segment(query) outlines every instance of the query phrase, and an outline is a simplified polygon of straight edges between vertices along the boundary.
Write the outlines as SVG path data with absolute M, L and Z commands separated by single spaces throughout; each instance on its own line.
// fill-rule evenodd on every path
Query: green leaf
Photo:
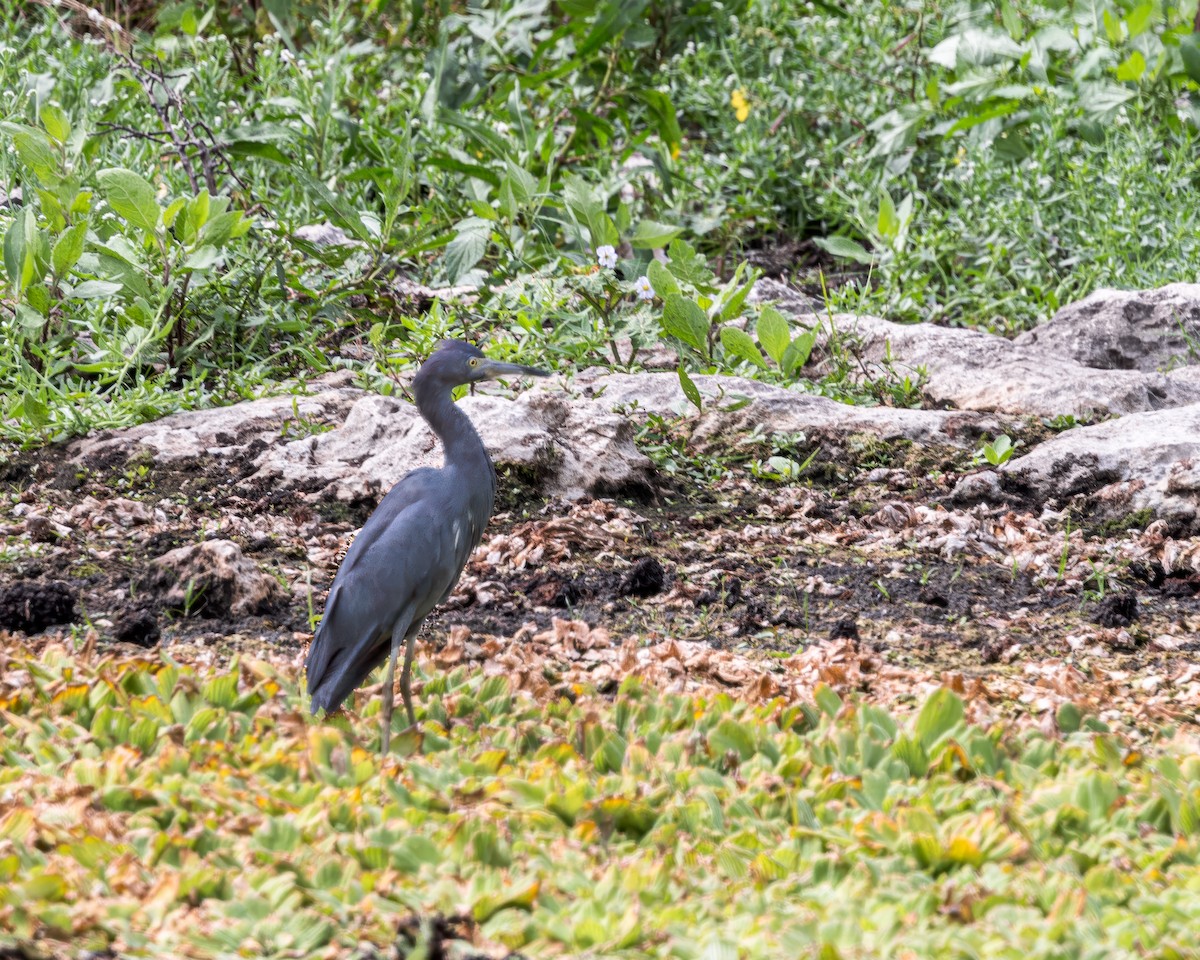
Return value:
M 1056 714 L 1057 723 L 1060 731 L 1067 734 L 1073 733 L 1079 730 L 1082 719 L 1081 711 L 1074 703 L 1067 701 L 1060 705 Z
M 657 260 L 651 260 L 647 270 L 647 275 L 657 296 L 664 299 L 671 294 L 680 294 L 680 288 L 674 277 L 664 264 Z
M 88 280 L 73 288 L 70 294 L 70 298 L 77 299 L 85 299 L 111 297 L 123 288 L 123 283 L 98 280 Z
M 685 396 L 698 410 L 702 410 L 702 398 L 697 386 L 690 377 L 682 364 L 678 368 L 677 372 L 681 387 Z
M 796 337 L 788 346 L 781 361 L 780 365 L 785 374 L 791 376 L 807 362 L 810 356 L 816 340 L 817 333 L 814 329 Z
M 841 711 L 843 706 L 843 699 L 827 684 L 822 682 L 817 684 L 813 691 L 814 699 L 821 712 L 831 719 L 835 719 Z
M 662 322 L 667 333 L 688 344 L 702 353 L 706 353 L 709 324 L 707 316 L 696 302 L 679 294 L 670 294 L 665 299 Z
M 1140 51 L 1135 50 L 1116 68 L 1116 77 L 1118 81 L 1127 82 L 1139 82 L 1146 70 L 1146 60 Z
M 886 188 L 880 186 L 878 190 L 878 197 L 879 205 L 876 226 L 877 232 L 886 239 L 893 240 L 897 237 L 901 226 L 894 202 Z
M 47 133 L 56 141 L 61 144 L 65 143 L 70 135 L 71 128 L 69 120 L 63 110 L 55 104 L 47 103 L 42 106 L 39 114 L 39 118 Z
M 520 203 L 525 204 L 535 195 L 537 187 L 536 180 L 527 170 L 507 158 L 505 162 L 507 173 L 507 179 L 510 184 L 515 199 Z
M 642 220 L 638 225 L 630 242 L 634 249 L 658 249 L 666 246 L 682 232 L 682 228 L 649 220 Z
M 64 277 L 75 266 L 83 252 L 88 223 L 84 221 L 80 221 L 62 233 L 55 243 L 52 251 L 51 262 L 53 272 L 56 277 Z
M 471 217 L 458 222 L 457 233 L 447 246 L 444 254 L 444 258 L 448 281 L 453 285 L 474 268 L 485 255 L 490 238 L 491 225 L 481 218 Z
M 200 271 L 209 269 L 221 260 L 221 254 L 215 246 L 205 244 L 199 247 L 187 256 L 183 264 L 183 269 L 194 271 Z
M 11 137 L 20 159 L 39 179 L 52 182 L 58 180 L 58 168 L 56 154 L 48 138 L 42 130 L 19 123 L 4 122 L 0 124 L 0 129 Z
M 5 235 L 4 246 L 4 259 L 6 272 L 17 296 L 34 280 L 36 241 L 36 225 L 32 208 L 24 206 L 17 214 Z
M 634 2 L 627 0 L 603 0 L 598 5 L 598 11 L 590 31 L 578 45 L 576 52 L 576 59 L 583 61 L 595 54 L 600 48 L 617 36 L 640 17 L 645 6 L 645 0 Z
M 47 288 L 44 284 L 39 283 L 28 286 L 25 292 L 26 302 L 43 317 L 48 317 L 51 305 L 51 298 Z
M 672 274 L 682 283 L 689 283 L 698 288 L 706 287 L 714 277 L 703 257 L 697 254 L 694 248 L 683 239 L 675 239 L 668 245 L 668 266 Z
M 1200 84 L 1200 34 L 1193 33 L 1180 39 L 1179 49 L 1185 72 L 1192 81 Z
M 48 406 L 32 393 L 26 393 L 22 399 L 21 410 L 24 417 L 34 428 L 39 429 L 48 425 L 50 421 Z
M 721 342 L 726 352 L 738 358 L 752 363 L 761 368 L 766 369 L 766 364 L 764 358 L 751 337 L 741 329 L 731 326 L 721 328 Z
M 874 256 L 859 243 L 849 238 L 838 236 L 833 236 L 826 238 L 814 238 L 813 242 L 822 249 L 836 257 L 853 260 L 860 263 L 868 264 L 874 261 Z
M 97 179 L 106 199 L 115 212 L 134 225 L 151 232 L 158 228 L 161 213 L 153 186 L 138 174 L 123 168 L 109 168 L 98 172 Z
M 677 153 L 682 143 L 682 135 L 676 111 L 667 93 L 645 87 L 640 94 L 648 109 L 656 131 L 673 158 Z
M 963 702 L 952 690 L 943 687 L 933 693 L 924 703 L 915 723 L 915 732 L 923 747 L 927 749 L 934 745 L 962 721 L 965 713 Z
M 756 326 L 756 333 L 759 341 L 773 361 L 780 365 L 790 340 L 790 330 L 787 320 L 781 312 L 772 306 L 764 306 L 761 310 Z

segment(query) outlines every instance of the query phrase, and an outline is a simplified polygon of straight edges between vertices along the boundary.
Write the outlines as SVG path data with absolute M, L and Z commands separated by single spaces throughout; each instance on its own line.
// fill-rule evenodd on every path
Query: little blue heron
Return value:
M 305 661 L 312 712 L 332 713 L 371 672 L 387 659 L 388 667 L 384 684 L 382 752 L 389 750 L 394 697 L 394 674 L 401 644 L 406 645 L 400 687 L 410 726 L 416 723 L 411 700 L 410 679 L 415 637 L 428 614 L 449 596 L 492 515 L 496 486 L 495 470 L 482 442 L 467 416 L 453 402 L 451 392 L 456 386 L 504 376 L 548 376 L 545 370 L 488 359 L 477 347 L 463 342 L 442 341 L 412 381 L 417 408 L 444 445 L 444 467 L 414 469 L 393 486 L 356 537 L 338 571 L 329 592 L 324 613 Z

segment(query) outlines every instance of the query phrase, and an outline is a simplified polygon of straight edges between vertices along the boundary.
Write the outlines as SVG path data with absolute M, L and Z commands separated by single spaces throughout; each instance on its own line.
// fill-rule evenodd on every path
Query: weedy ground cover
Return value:
M 454 916 L 482 944 L 531 956 L 1099 957 L 1189 956 L 1200 911 L 1200 762 L 1185 741 L 1162 738 L 1135 752 L 1093 720 L 1060 711 L 1061 738 L 1000 724 L 986 730 L 965 721 L 963 701 L 942 689 L 908 715 L 843 701 L 826 686 L 808 706 L 666 695 L 632 678 L 610 699 L 579 688 L 542 703 L 511 692 L 507 680 L 460 669 L 426 680 L 423 754 L 411 737 L 383 765 L 372 748 L 377 704 L 328 726 L 307 722 L 291 665 L 246 657 L 221 666 L 70 651 L 54 645 L 7 648 L 0 830 L 0 945 L 22 942 L 49 953 L 67 944 L 126 955 L 320 957 L 370 944 L 387 949 L 404 917 Z
M 1191 276 L 1200 242 L 1196 206 L 1180 201 L 1197 189 L 1196 129 L 1200 51 L 1189 12 L 1171 3 L 852 3 L 504 2 L 478 6 L 276 2 L 254 19 L 240 7 L 117 5 L 115 21 L 6 2 L 0 85 L 16 93 L 0 107 L 0 231 L 4 235 L 0 430 L 8 440 L 33 443 L 254 395 L 282 381 L 347 366 L 380 390 L 443 334 L 485 336 L 532 361 L 636 366 L 638 347 L 663 339 L 677 349 L 685 387 L 690 373 L 725 370 L 832 393 L 851 402 L 913 402 L 912 390 L 858 390 L 809 384 L 801 371 L 812 329 L 785 329 L 744 302 L 747 287 L 771 250 L 793 251 L 772 267 L 833 308 L 1018 331 L 1099 285 L 1150 286 Z M 431 310 L 428 290 L 449 285 L 475 291 Z

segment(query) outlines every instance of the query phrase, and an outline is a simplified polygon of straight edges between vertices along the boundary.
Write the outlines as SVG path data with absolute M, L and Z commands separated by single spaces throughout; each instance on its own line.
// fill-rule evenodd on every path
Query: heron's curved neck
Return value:
M 454 467 L 481 473 L 492 473 L 492 465 L 482 441 L 470 420 L 453 401 L 450 391 L 437 385 L 424 382 L 419 376 L 414 383 L 414 393 L 418 410 L 444 445 L 445 467 Z

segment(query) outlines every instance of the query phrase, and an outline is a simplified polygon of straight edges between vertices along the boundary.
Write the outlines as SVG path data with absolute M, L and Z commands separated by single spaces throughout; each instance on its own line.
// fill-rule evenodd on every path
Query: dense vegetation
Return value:
M 379 389 L 394 389 L 394 373 L 446 333 L 492 336 L 499 354 L 628 365 L 635 346 L 666 333 L 686 370 L 732 369 L 793 383 L 812 339 L 770 311 L 736 328 L 753 263 L 769 264 L 834 308 L 1018 331 L 1099 285 L 1150 286 L 1191 276 L 1200 244 L 1197 184 L 1200 47 L 1188 12 L 1170 3 L 1029 3 L 739 2 L 506 2 L 467 6 L 374 2 L 116 6 L 118 20 L 7 0 L 0 83 L 8 91 L 0 127 L 0 229 L 4 236 L 0 361 L 4 436 L 24 443 L 147 419 L 181 407 L 227 402 L 286 379 L 348 365 Z M 426 287 L 473 287 L 477 296 L 433 303 Z M 816 388 L 867 403 L 879 397 L 835 381 Z M 323 242 L 301 227 L 335 224 L 345 242 Z M 652 263 L 653 249 L 667 248 L 668 265 Z M 906 387 L 888 402 L 912 400 Z
M 162 659 L 79 656 L 53 644 L 39 654 L 13 648 L 6 666 L 27 680 L 1 704 L 10 724 L 0 752 L 0 792 L 20 791 L 27 801 L 0 815 L 0 948 L 22 940 L 41 956 L 64 946 L 146 956 L 277 957 L 386 956 L 399 928 L 411 932 L 402 956 L 431 956 L 432 918 L 450 916 L 495 955 L 716 958 L 817 957 L 1095 958 L 1192 956 L 1200 899 L 1200 761 L 1185 741 L 1154 743 L 1152 757 L 1125 745 L 1067 705 L 1058 712 L 1065 738 L 966 723 L 960 698 L 941 689 L 905 722 L 872 705 L 846 706 L 828 686 L 816 689 L 816 704 L 747 706 L 728 699 L 667 696 L 630 679 L 613 700 L 564 697 L 544 705 L 510 693 L 507 680 L 460 669 L 425 683 L 424 755 L 408 735 L 388 761 L 361 747 L 377 736 L 376 699 L 348 726 L 310 726 L 290 668 L 249 657 L 221 671 Z

